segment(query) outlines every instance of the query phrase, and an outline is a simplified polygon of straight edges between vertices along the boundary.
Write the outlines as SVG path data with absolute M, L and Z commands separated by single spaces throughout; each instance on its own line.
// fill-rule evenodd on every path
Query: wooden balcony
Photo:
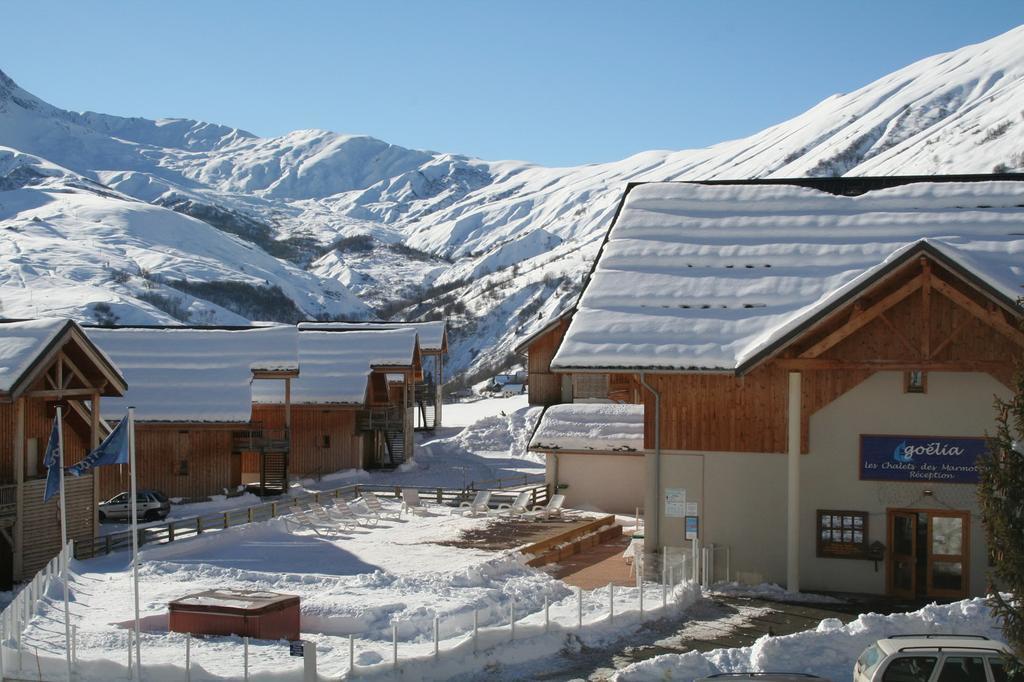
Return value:
M 290 449 L 290 437 L 287 429 L 267 429 L 257 428 L 248 430 L 233 432 L 233 452 L 254 452 L 266 454 L 275 453 L 288 453 Z

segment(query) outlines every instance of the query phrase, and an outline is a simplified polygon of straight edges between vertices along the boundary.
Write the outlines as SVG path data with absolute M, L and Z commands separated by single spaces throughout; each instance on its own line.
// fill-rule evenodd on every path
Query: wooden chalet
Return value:
M 578 466 L 561 467 L 553 483 L 589 497 L 585 502 L 599 508 L 609 480 L 632 481 L 636 504 L 644 508 L 647 552 L 700 543 L 731 551 L 731 576 L 720 565 L 713 578 L 783 582 L 788 588 L 888 594 L 908 598 L 952 598 L 985 593 L 988 557 L 976 499 L 977 462 L 994 427 L 992 395 L 1007 396 L 1023 351 L 1020 255 L 1024 250 L 1024 176 L 948 176 L 921 178 L 817 178 L 788 181 L 637 184 L 628 189 L 550 366 L 553 372 L 601 375 L 629 373 L 641 388 L 644 408 L 643 456 L 607 465 L 588 452 L 557 455 L 561 463 L 576 459 Z
M 286 488 L 290 438 L 287 399 L 281 423 L 267 424 L 252 421 L 252 387 L 267 384 L 282 386 L 285 397 L 298 374 L 294 326 L 266 326 L 262 327 L 128 327 L 87 329 L 89 337 L 122 369 L 131 387 L 123 397 L 103 402 L 103 419 L 114 423 L 126 414 L 128 406 L 136 407 L 136 444 L 139 487 L 158 489 L 170 497 L 195 501 L 237 490 L 246 482 L 243 471 L 247 470 L 261 488 L 281 492 Z M 100 474 L 100 494 L 105 500 L 129 488 L 128 468 L 106 467 Z
M 416 381 L 413 388 L 415 405 L 414 420 L 416 430 L 432 430 L 442 425 L 444 374 L 444 357 L 448 351 L 447 325 L 443 319 L 436 321 L 402 323 L 384 322 L 307 322 L 298 324 L 301 330 L 342 331 L 401 329 L 410 329 L 415 331 L 417 335 L 422 366 L 421 378 Z
M 585 400 L 605 400 L 624 403 L 637 403 L 641 402 L 640 387 L 632 375 L 627 373 L 612 373 L 602 374 L 563 372 L 552 371 L 551 363 L 569 326 L 574 311 L 570 308 L 525 336 L 514 349 L 514 353 L 527 356 L 529 405 L 547 406 Z
M 287 403 L 284 395 L 268 386 L 254 387 L 253 421 L 272 429 L 281 428 L 290 409 L 292 423 L 289 471 L 294 476 L 317 477 L 347 469 L 397 465 L 413 455 L 413 434 L 414 386 L 423 378 L 416 331 L 408 329 L 300 325 L 297 335 L 298 358 L 301 374 L 292 384 Z
M 65 464 L 76 463 L 108 433 L 100 419 L 101 399 L 122 396 L 128 387 L 120 371 L 91 341 L 75 322 L 64 319 L 42 319 L 29 321 L 0 321 L 0 478 L 0 589 L 10 589 L 12 583 L 32 576 L 60 551 L 61 533 L 57 498 L 43 503 L 46 473 L 43 459 L 58 404 L 62 406 Z M 68 537 L 73 540 L 91 539 L 97 534 L 97 479 L 91 474 L 66 479 Z

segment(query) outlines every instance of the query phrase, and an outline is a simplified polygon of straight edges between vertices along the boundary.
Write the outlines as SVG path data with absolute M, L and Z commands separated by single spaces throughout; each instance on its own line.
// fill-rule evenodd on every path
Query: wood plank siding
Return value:
M 879 371 L 922 369 L 926 371 L 986 371 L 1009 388 L 1024 341 L 1024 334 L 1014 331 L 1016 322 L 986 299 L 982 293 L 949 273 L 939 272 L 936 265 L 922 260 L 878 284 L 847 309 L 840 310 L 801 335 L 773 359 L 738 377 L 731 373 L 648 374 L 648 381 L 662 394 L 662 449 L 671 450 L 785 453 L 786 446 L 788 372 L 802 371 L 802 448 L 808 450 L 810 416 Z M 645 447 L 654 448 L 654 398 L 645 390 Z M 872 307 L 887 302 L 884 312 Z
M 60 551 L 61 542 L 59 502 L 57 495 L 43 504 L 45 479 L 34 479 L 25 483 L 23 487 L 24 502 L 23 517 L 25 543 L 23 553 L 23 576 L 32 576 Z M 87 475 L 79 477 L 68 476 L 65 480 L 65 489 L 68 523 L 68 538 L 74 540 L 86 540 L 94 537 L 93 476 Z
M 234 431 L 247 428 L 246 424 L 213 425 L 136 423 L 136 455 L 138 471 L 137 481 L 140 489 L 158 489 L 169 497 L 202 500 L 240 485 L 240 462 L 232 462 L 241 455 L 232 454 L 232 436 Z M 128 467 L 107 466 L 98 470 L 100 497 L 104 500 L 129 489 L 130 484 Z
M 288 469 L 290 474 L 299 476 L 320 475 L 346 469 L 363 468 L 363 434 L 357 430 L 357 417 L 360 406 L 292 405 L 291 410 L 292 427 Z M 273 404 L 255 404 L 253 408 L 253 422 L 260 423 L 267 429 L 284 429 L 284 406 Z M 258 471 L 258 456 L 249 456 L 246 461 L 247 471 Z
M 569 319 L 562 319 L 545 333 L 540 335 L 527 347 L 528 357 L 528 384 L 529 404 L 534 405 L 554 405 L 562 402 L 562 375 L 551 371 L 551 362 L 562 340 L 569 325 Z
M 24 468 L 26 478 L 45 478 L 46 470 L 43 464 L 43 457 L 53 424 L 56 402 L 39 399 L 27 399 L 26 404 L 24 456 Z M 14 405 L 10 403 L 0 404 L 0 484 L 11 484 L 16 482 L 14 467 Z M 89 444 L 89 427 L 83 424 L 80 418 L 65 411 L 64 428 L 65 457 L 68 465 L 78 462 L 84 455 Z M 35 474 L 30 473 L 34 467 Z

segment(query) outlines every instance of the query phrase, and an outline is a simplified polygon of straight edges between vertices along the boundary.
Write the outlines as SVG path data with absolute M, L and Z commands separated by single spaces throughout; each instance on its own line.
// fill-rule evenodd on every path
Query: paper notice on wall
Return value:
M 698 503 L 694 502 L 687 502 L 685 506 L 686 506 L 686 516 L 698 516 Z
M 686 489 L 667 488 L 664 490 L 665 500 L 665 516 L 671 518 L 684 518 L 686 515 Z

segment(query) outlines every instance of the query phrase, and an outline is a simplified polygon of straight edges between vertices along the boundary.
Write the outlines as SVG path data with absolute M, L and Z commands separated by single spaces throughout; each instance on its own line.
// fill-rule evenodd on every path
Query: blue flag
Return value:
M 45 489 L 44 492 L 44 503 L 59 492 L 60 484 L 60 476 L 59 469 L 62 459 L 60 451 L 59 425 L 56 416 L 47 445 L 43 462 L 48 469 Z
M 129 463 L 129 441 L 128 418 L 125 416 L 97 448 L 84 457 L 81 461 L 66 469 L 67 473 L 76 476 L 81 476 L 97 466 Z

